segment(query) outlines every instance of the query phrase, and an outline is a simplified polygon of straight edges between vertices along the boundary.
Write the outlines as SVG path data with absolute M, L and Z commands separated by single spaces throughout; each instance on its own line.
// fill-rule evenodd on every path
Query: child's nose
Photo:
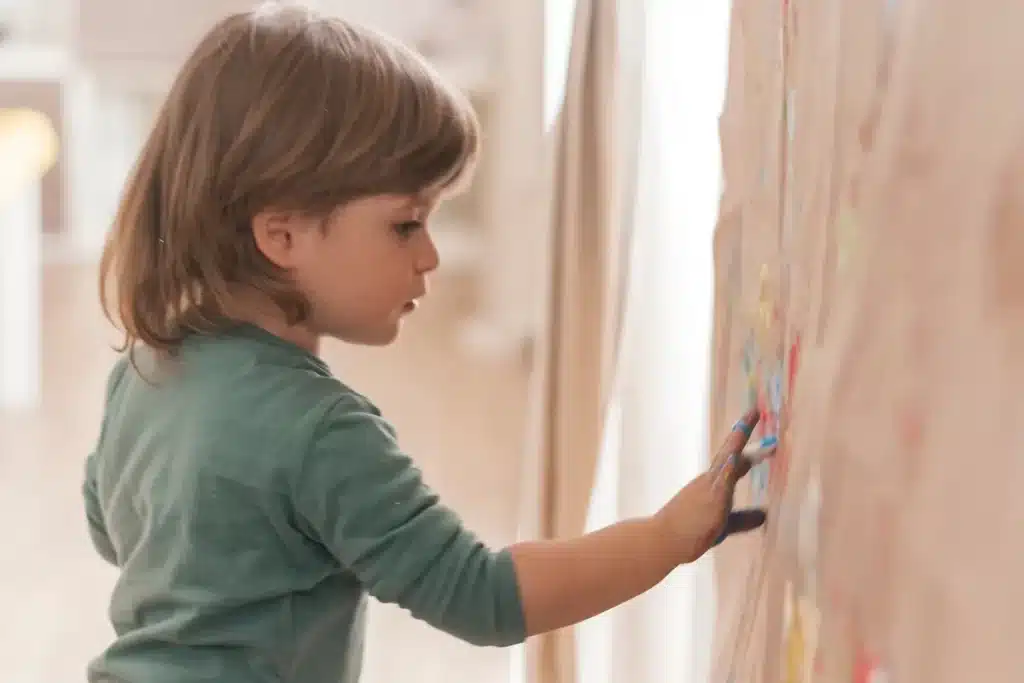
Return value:
M 439 268 L 440 256 L 435 244 L 433 238 L 424 232 L 425 239 L 422 242 L 422 248 L 418 251 L 416 266 L 418 272 L 423 274 L 431 272 Z

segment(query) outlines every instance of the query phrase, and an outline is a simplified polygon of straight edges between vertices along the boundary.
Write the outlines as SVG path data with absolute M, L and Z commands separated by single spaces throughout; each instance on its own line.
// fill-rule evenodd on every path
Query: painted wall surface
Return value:
M 721 125 L 725 188 L 715 240 L 716 294 L 710 441 L 717 444 L 744 406 L 756 403 L 764 414 L 759 430 L 781 436 L 777 460 L 756 470 L 736 504 L 765 503 L 772 513 L 766 533 L 731 541 L 717 551 L 718 611 L 713 679 L 717 683 L 960 683 L 967 680 L 1020 681 L 1024 652 L 1013 633 L 1024 603 L 1019 577 L 1024 575 L 1024 460 L 1018 424 L 1024 414 L 1024 273 L 1018 265 L 1024 250 L 1024 90 L 1011 86 L 1024 51 L 1019 35 L 1024 6 L 1010 0 L 831 0 L 733 3 L 729 85 Z

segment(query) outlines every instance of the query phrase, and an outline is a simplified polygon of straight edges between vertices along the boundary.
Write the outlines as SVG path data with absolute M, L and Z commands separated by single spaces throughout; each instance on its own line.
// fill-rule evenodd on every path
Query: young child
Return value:
M 88 668 L 92 683 L 159 683 L 354 682 L 359 678 L 367 594 L 403 607 L 420 619 L 473 644 L 503 646 L 589 618 L 649 590 L 681 563 L 693 561 L 725 534 L 757 528 L 765 519 L 759 511 L 728 515 L 735 483 L 751 466 L 741 453 L 757 415 L 749 415 L 732 433 L 708 473 L 693 481 L 659 512 L 577 538 L 520 543 L 499 551 L 488 549 L 426 485 L 373 403 L 335 378 L 317 354 L 323 336 L 358 344 L 388 345 L 422 296 L 439 259 L 427 227 L 433 209 L 469 178 L 480 147 L 478 124 L 469 105 L 412 52 L 370 31 L 302 9 L 269 7 L 225 19 L 202 40 L 174 83 L 130 179 L 101 263 L 101 291 L 108 314 L 125 331 L 125 352 L 110 376 L 98 447 L 87 461 L 84 491 L 90 534 L 99 553 L 121 570 L 109 608 L 117 638 Z

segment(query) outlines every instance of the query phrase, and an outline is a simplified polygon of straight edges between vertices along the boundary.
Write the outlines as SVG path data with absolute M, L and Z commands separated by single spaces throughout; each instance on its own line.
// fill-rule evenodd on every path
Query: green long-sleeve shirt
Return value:
M 338 382 L 318 358 L 260 329 L 243 325 L 224 334 L 191 336 L 174 359 L 158 363 L 143 349 L 135 354 L 142 376 L 123 358 L 112 371 L 99 445 L 87 461 L 84 491 L 90 533 L 99 554 L 121 569 L 109 610 L 117 638 L 88 668 L 91 683 L 195 683 L 350 683 L 359 679 L 363 646 L 366 594 L 405 607 L 415 616 L 467 641 L 482 645 L 508 645 L 523 640 L 525 628 L 513 564 L 506 552 L 492 552 L 424 485 L 419 471 L 398 446 L 393 429 L 368 400 Z

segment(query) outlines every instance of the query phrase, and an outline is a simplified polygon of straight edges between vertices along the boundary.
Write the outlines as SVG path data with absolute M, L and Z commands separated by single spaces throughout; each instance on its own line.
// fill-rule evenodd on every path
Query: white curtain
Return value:
M 720 195 L 721 169 L 718 128 L 727 71 L 729 3 L 702 3 L 671 0 L 619 1 L 622 25 L 621 54 L 624 78 L 632 69 L 638 76 L 633 120 L 624 116 L 624 126 L 633 126 L 637 168 L 627 217 L 635 239 L 616 403 L 611 413 L 588 526 L 596 529 L 616 519 L 650 513 L 704 468 L 708 450 L 706 430 L 713 281 L 711 244 Z M 702 683 L 708 679 L 715 604 L 710 561 L 679 569 L 653 592 L 584 626 L 580 631 L 580 683 Z
M 577 0 L 545 0 L 544 15 L 544 126 L 551 133 L 555 125 L 565 92 L 575 10 Z
M 619 28 L 617 0 L 579 0 L 572 4 L 548 5 L 549 47 L 558 42 L 555 33 L 571 11 L 571 36 L 562 97 L 550 97 L 558 88 L 549 88 L 549 112 L 557 111 L 552 132 L 550 231 L 541 286 L 543 311 L 536 341 L 524 469 L 525 485 L 520 531 L 526 537 L 555 538 L 581 534 L 585 526 L 611 398 L 614 393 L 614 372 L 619 354 L 630 230 L 622 220 L 623 166 L 620 156 Z M 566 629 L 534 638 L 527 645 L 528 679 L 542 683 L 572 683 L 578 676 L 576 629 Z M 551 51 L 552 68 L 559 68 L 565 51 Z

